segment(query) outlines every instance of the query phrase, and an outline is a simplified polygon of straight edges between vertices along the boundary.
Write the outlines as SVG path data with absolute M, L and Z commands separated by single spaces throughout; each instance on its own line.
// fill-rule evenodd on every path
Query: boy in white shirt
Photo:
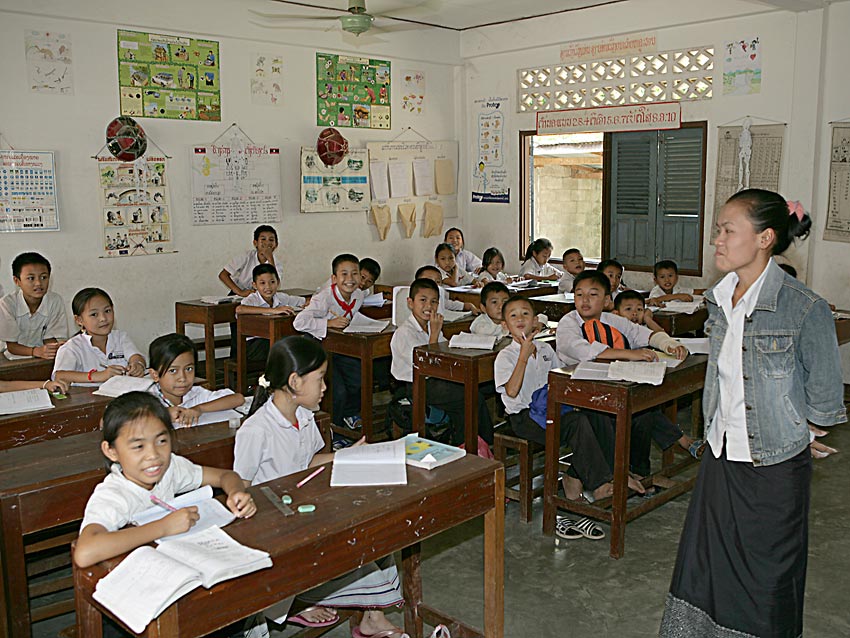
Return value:
M 373 287 L 379 277 L 381 272 L 381 268 L 377 261 L 371 258 L 364 258 L 359 260 L 360 268 L 360 289 L 364 292 L 367 297 L 373 294 Z M 317 290 L 317 292 L 328 288 L 332 285 L 332 279 L 328 278 Z
M 655 285 L 650 292 L 647 305 L 664 306 L 664 302 L 671 301 L 693 301 L 693 295 L 698 293 L 694 289 L 679 285 L 678 266 L 673 260 L 661 260 L 654 265 L 654 279 Z
M 439 288 L 436 282 L 427 278 L 417 278 L 410 286 L 407 303 L 412 315 L 396 329 L 391 340 L 391 350 L 392 354 L 391 373 L 404 386 L 396 393 L 396 398 L 404 397 L 412 402 L 413 360 L 414 347 L 446 341 L 442 333 L 443 317 L 439 312 Z M 446 412 L 452 424 L 452 444 L 458 445 L 464 442 L 464 390 L 463 385 L 429 377 L 426 383 L 426 403 Z M 483 397 L 479 391 L 479 413 L 478 435 L 492 446 L 492 423 Z
M 585 262 L 581 251 L 577 248 L 570 248 L 563 253 L 562 259 L 564 270 L 564 275 L 559 279 L 558 291 L 561 293 L 572 293 L 575 276 L 584 271 L 585 267 Z
M 275 262 L 274 252 L 278 246 L 278 239 L 276 230 L 270 225 L 260 225 L 254 231 L 253 249 L 233 258 L 222 270 L 219 275 L 220 281 L 234 294 L 245 298 L 252 293 L 253 269 L 259 264 L 271 264 L 277 270 L 279 281 L 282 281 L 282 267 Z
M 415 279 L 425 278 L 433 281 L 438 285 L 439 302 L 440 308 L 460 312 L 470 312 L 474 315 L 478 315 L 480 311 L 473 303 L 466 302 L 450 299 L 447 292 L 443 286 L 443 278 L 441 270 L 437 267 L 432 265 L 427 265 L 418 269 L 415 274 Z
M 508 336 L 508 331 L 503 322 L 502 312 L 504 303 L 510 298 L 509 289 L 502 282 L 490 281 L 481 290 L 481 299 L 480 308 L 482 312 L 470 325 L 470 333 L 491 336 L 495 336 L 499 339 Z M 546 329 L 548 319 L 545 314 L 538 314 L 535 318 L 535 328 L 539 331 Z
M 35 251 L 19 254 L 12 262 L 13 279 L 18 289 L 0 299 L 0 341 L 5 341 L 8 353 L 17 356 L 54 359 L 61 342 L 68 339 L 67 316 L 62 298 L 57 294 L 48 290 L 51 271 L 50 262 Z

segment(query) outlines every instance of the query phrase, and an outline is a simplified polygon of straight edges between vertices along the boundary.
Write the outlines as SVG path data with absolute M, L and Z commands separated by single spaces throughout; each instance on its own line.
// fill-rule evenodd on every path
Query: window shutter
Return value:
M 610 256 L 619 260 L 625 267 L 654 265 L 657 183 L 657 133 L 652 131 L 612 134 L 611 187 L 611 227 Z

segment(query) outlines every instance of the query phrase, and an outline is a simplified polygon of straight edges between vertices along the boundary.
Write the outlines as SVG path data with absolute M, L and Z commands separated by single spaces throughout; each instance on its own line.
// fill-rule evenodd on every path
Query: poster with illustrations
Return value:
M 100 157 L 96 158 L 101 196 L 101 216 L 103 257 L 124 257 L 150 255 L 174 252 L 171 210 L 169 205 L 167 164 L 165 157 L 148 155 L 135 162 L 124 162 L 112 157 Z
M 215 41 L 122 30 L 118 30 L 117 39 L 120 103 L 121 114 L 136 117 L 216 121 L 221 121 L 221 109 L 219 44 Z
M 320 159 L 315 149 L 302 146 L 300 167 L 301 175 L 301 213 L 324 212 L 339 212 L 368 211 L 370 206 L 369 163 L 368 151 L 364 149 L 349 150 L 348 154 L 336 165 L 326 166 Z
M 217 143 L 199 144 L 190 149 L 190 161 L 192 172 L 192 221 L 194 225 L 223 224 L 265 224 L 281 221 L 280 149 L 252 143 L 243 133 Z
M 389 61 L 316 52 L 316 119 L 317 126 L 391 129 L 391 65 Z
M 251 57 L 250 82 L 252 104 L 260 105 L 283 106 L 283 101 L 283 77 L 282 73 L 283 63 L 283 54 L 252 53 Z
M 0 232 L 59 231 L 59 226 L 54 153 L 49 151 L 0 150 Z
M 832 127 L 832 134 L 830 164 L 829 193 L 827 219 L 823 239 L 831 241 L 838 241 L 850 243 L 850 123 L 834 123 Z
M 402 109 L 406 112 L 416 115 L 421 115 L 424 110 L 424 105 L 426 94 L 426 80 L 424 71 L 416 70 L 401 70 L 401 90 L 402 94 L 401 101 Z
M 762 69 L 760 42 L 759 36 L 725 42 L 722 49 L 723 57 L 723 95 L 746 95 L 760 93 L 761 89 L 761 67 Z
M 508 184 L 508 174 L 503 151 L 505 123 L 504 118 L 508 103 L 508 97 L 489 97 L 474 101 L 474 111 L 476 115 L 477 137 L 477 151 L 472 172 L 472 203 L 510 203 L 510 190 Z
M 25 49 L 28 79 L 30 92 L 67 95 L 73 95 L 72 49 L 70 36 L 62 33 L 34 31 L 27 31 L 25 39 Z

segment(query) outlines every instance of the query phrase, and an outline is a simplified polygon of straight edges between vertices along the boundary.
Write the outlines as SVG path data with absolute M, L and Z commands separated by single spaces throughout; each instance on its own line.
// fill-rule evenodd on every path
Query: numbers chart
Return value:
M 59 231 L 58 208 L 56 195 L 54 153 L 50 152 L 5 150 L 0 150 L 0 232 Z

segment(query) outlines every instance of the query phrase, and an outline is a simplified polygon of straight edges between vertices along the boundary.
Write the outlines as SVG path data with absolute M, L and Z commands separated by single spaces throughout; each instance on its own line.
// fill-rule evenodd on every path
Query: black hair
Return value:
M 497 293 L 505 293 L 510 295 L 510 292 L 506 285 L 500 282 L 494 280 L 485 284 L 481 290 L 481 303 L 485 304 L 490 296 Z
M 182 354 L 187 352 L 191 352 L 193 357 L 193 363 L 197 366 L 197 359 L 195 346 L 191 339 L 185 335 L 175 333 L 171 333 L 159 337 L 153 340 L 149 346 L 149 368 L 154 371 L 160 376 L 164 375 L 176 358 Z
M 279 276 L 275 266 L 268 263 L 263 263 L 265 264 L 260 264 L 254 267 L 252 271 L 252 281 L 255 282 L 261 275 L 268 274 L 273 274 L 279 282 Z
M 462 230 L 456 227 L 452 227 L 447 230 L 444 235 L 444 242 L 449 243 L 447 238 L 449 233 L 455 231 L 459 233 L 461 237 L 463 246 L 465 249 L 465 238 Z
M 338 254 L 333 260 L 332 263 L 332 274 L 336 274 L 336 272 L 339 266 L 344 263 L 352 263 L 357 264 L 359 270 L 359 259 L 355 255 L 348 253 Z
M 621 276 L 624 271 L 624 267 L 620 262 L 615 259 L 606 259 L 601 261 L 597 266 L 596 271 L 602 272 L 611 265 L 619 269 L 621 274 Z
M 416 271 L 415 276 L 416 280 L 423 278 L 423 274 L 429 271 L 433 271 L 440 275 L 439 269 L 435 266 L 430 264 L 421 267 Z
M 656 278 L 660 270 L 668 269 L 669 270 L 673 270 L 678 276 L 678 267 L 676 263 L 672 260 L 661 260 L 656 263 L 653 268 L 653 273 Z
M 327 354 L 318 340 L 304 335 L 291 335 L 279 340 L 272 345 L 266 364 L 264 376 L 269 385 L 268 389 L 259 384 L 257 384 L 249 415 L 257 411 L 271 396 L 273 391 L 288 388 L 289 377 L 294 373 L 301 377 L 320 368 L 327 360 Z
M 435 252 L 435 261 L 438 256 L 442 251 L 447 250 L 452 253 L 452 256 L 456 254 L 454 249 L 452 245 L 447 243 L 441 243 L 436 246 Z
M 780 268 L 791 276 L 796 279 L 798 275 L 796 268 L 786 263 L 778 264 Z
M 410 285 L 408 296 L 410 299 L 414 299 L 416 294 L 421 290 L 426 289 L 433 290 L 439 297 L 439 288 L 433 280 L 425 278 L 418 278 Z
M 565 261 L 567 257 L 573 254 L 577 254 L 581 255 L 581 253 L 580 249 L 576 248 L 570 248 L 565 251 L 562 256 L 562 260 Z
M 499 249 L 495 247 L 491 247 L 484 251 L 482 258 L 482 269 L 486 270 L 489 265 L 497 258 L 501 259 L 504 266 L 505 261 L 503 253 Z
M 274 236 L 277 243 L 278 237 L 277 232 L 275 228 L 269 225 L 261 225 L 256 227 L 253 234 L 254 241 L 258 241 L 260 234 L 265 232 L 272 233 Z
M 757 234 L 769 228 L 773 229 L 776 236 L 776 240 L 772 247 L 772 255 L 782 254 L 796 238 L 804 239 L 808 236 L 812 223 L 811 219 L 808 214 L 804 213 L 801 219 L 791 213 L 787 201 L 779 194 L 771 191 L 760 189 L 745 189 L 731 196 L 726 203 L 738 202 L 746 206 L 748 217 Z
M 524 303 L 529 306 L 534 314 L 534 306 L 530 299 L 526 296 L 517 294 L 511 296 L 508 300 L 506 300 L 502 307 L 502 313 L 503 321 L 508 308 L 512 304 L 520 302 Z
M 24 252 L 15 257 L 11 264 L 13 277 L 20 278 L 23 267 L 27 265 L 45 265 L 49 275 L 51 271 L 51 267 L 50 263 L 45 257 L 38 253 L 34 252 Z
M 160 421 L 166 428 L 170 436 L 173 432 L 172 420 L 168 410 L 157 397 L 147 392 L 131 391 L 112 400 L 105 408 L 102 419 L 102 432 L 103 440 L 112 448 L 124 425 L 144 417 L 151 417 Z
M 553 247 L 551 241 L 546 238 L 538 238 L 531 242 L 525 252 L 524 261 L 527 261 L 532 258 L 534 253 L 539 253 L 546 249 L 552 249 Z
M 575 276 L 573 283 L 573 292 L 577 290 L 579 284 L 585 280 L 589 280 L 594 283 L 599 284 L 603 289 L 606 295 L 611 294 L 611 283 L 607 276 L 599 270 L 586 270 Z
M 74 316 L 81 316 L 86 306 L 90 300 L 96 297 L 102 297 L 106 299 L 110 305 L 114 305 L 110 296 L 103 289 L 92 287 L 81 289 L 75 296 L 72 301 L 72 312 Z
M 376 260 L 367 257 L 360 260 L 359 265 L 360 270 L 365 270 L 372 276 L 374 281 L 377 281 L 380 276 L 381 272 L 381 268 L 379 264 Z
M 638 292 L 634 290 L 627 290 L 619 293 L 614 300 L 615 309 L 619 310 L 622 304 L 630 300 L 636 300 L 641 302 L 645 307 L 645 301 L 642 295 Z

